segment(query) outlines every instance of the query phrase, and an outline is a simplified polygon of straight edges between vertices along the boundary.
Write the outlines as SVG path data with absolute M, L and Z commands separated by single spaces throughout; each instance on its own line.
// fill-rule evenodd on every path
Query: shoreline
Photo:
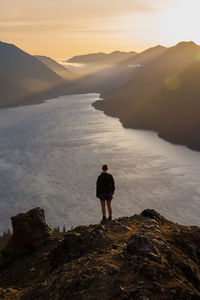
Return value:
M 122 126 L 123 127 L 127 129 L 134 129 L 151 131 L 156 133 L 158 137 L 171 144 L 176 145 L 184 146 L 189 149 L 196 152 L 200 152 L 200 145 L 196 146 L 186 142 L 181 142 L 178 137 L 163 134 L 159 129 L 149 128 L 151 127 L 146 126 L 142 126 L 139 124 L 131 126 L 121 120 L 120 116 L 111 111 L 106 109 L 105 104 L 107 100 L 103 97 L 103 93 L 101 93 L 89 90 L 85 91 L 81 90 L 83 91 L 70 91 L 66 92 L 66 91 L 63 93 L 55 91 L 51 91 L 45 92 L 41 94 L 31 96 L 21 100 L 16 103 L 12 103 L 5 105 L 1 105 L 0 103 L 0 109 L 14 108 L 27 106 L 32 105 L 37 105 L 42 104 L 49 100 L 53 99 L 57 99 L 60 97 L 74 95 L 88 94 L 92 93 L 99 94 L 99 99 L 94 102 L 90 105 L 96 109 L 101 111 L 107 116 L 119 119 L 120 122 Z
M 200 152 L 200 145 L 196 145 L 192 144 L 188 141 L 189 142 L 182 142 L 180 141 L 180 137 L 170 135 L 165 135 L 161 130 L 148 127 L 149 126 L 143 126 L 136 121 L 136 123 L 133 125 L 128 124 L 122 121 L 119 115 L 118 114 L 110 110 L 112 109 L 107 109 L 106 105 L 108 100 L 107 100 L 100 95 L 100 100 L 98 100 L 92 103 L 92 106 L 96 109 L 101 111 L 106 115 L 115 118 L 119 119 L 120 122 L 123 127 L 127 129 L 134 129 L 151 131 L 156 133 L 158 137 L 164 140 L 165 141 L 170 143 L 174 145 L 184 146 L 189 149 L 196 152 Z

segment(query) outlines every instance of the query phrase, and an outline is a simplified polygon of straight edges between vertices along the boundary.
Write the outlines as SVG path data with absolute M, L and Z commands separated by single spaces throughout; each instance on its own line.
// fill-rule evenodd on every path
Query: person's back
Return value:
M 115 189 L 115 184 L 113 176 L 111 174 L 107 173 L 108 169 L 108 166 L 103 164 L 102 169 L 103 172 L 98 176 L 96 186 L 96 197 L 100 199 L 102 208 L 103 220 L 104 222 L 106 219 L 106 212 L 105 201 L 106 203 L 108 208 L 109 216 L 109 220 L 112 220 L 112 214 L 111 201 L 113 198 L 114 193 Z
M 104 193 L 113 193 L 115 189 L 114 186 L 114 180 L 112 175 L 108 173 L 104 172 L 102 172 L 99 176 L 97 180 L 97 194 Z

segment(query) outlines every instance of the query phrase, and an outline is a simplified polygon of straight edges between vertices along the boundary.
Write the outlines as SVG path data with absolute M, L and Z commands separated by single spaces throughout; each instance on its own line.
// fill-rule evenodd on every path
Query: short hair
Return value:
M 103 172 L 104 171 L 107 171 L 109 167 L 107 166 L 109 165 L 104 164 L 102 167 Z

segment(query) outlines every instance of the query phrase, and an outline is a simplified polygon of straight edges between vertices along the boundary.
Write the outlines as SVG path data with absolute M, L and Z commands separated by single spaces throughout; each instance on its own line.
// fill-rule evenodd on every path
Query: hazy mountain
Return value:
M 46 56 L 42 56 L 36 55 L 35 57 L 41 61 L 43 63 L 50 69 L 56 73 L 61 77 L 65 79 L 70 80 L 74 77 L 74 74 L 66 68 L 60 64 L 56 61 L 51 58 Z
M 144 51 L 128 58 L 120 62 L 121 65 L 131 66 L 134 65 L 142 65 L 148 62 L 152 59 L 153 59 L 159 55 L 163 53 L 167 50 L 167 48 L 159 45 L 148 49 L 147 49 Z
M 10 104 L 8 103 L 12 103 L 14 100 L 18 101 L 16 100 L 23 98 L 25 94 L 26 96 L 28 93 L 28 92 L 25 87 L 21 87 L 23 86 L 17 84 L 16 82 L 9 79 L 10 78 L 6 78 L 7 76 L 3 77 L 5 76 L 0 75 L 0 106 L 5 106 Z
M 200 86 L 199 82 L 200 78 L 200 62 L 196 61 L 180 73 L 177 78 L 172 78 L 171 82 L 172 88 L 176 88 L 176 84 L 181 85 L 175 90 L 170 90 L 164 87 L 155 95 L 150 100 L 150 104 L 152 111 L 150 116 L 147 115 L 147 109 L 144 114 L 150 119 L 150 125 L 158 131 L 159 135 L 173 142 L 187 145 L 191 148 L 200 150 L 200 137 L 199 133 L 200 129 Z
M 0 75 L 1 79 L 0 106 L 5 106 L 15 104 L 23 99 L 32 95 L 47 91 L 52 88 L 56 88 L 65 84 L 64 80 L 40 61 L 36 58 L 23 51 L 17 47 L 11 44 L 0 42 Z
M 133 72 L 133 68 L 124 67 L 110 66 L 111 67 L 106 67 L 101 69 L 97 69 L 97 70 L 83 76 L 78 80 L 76 81 L 78 85 L 85 93 L 90 92 L 104 93 L 108 93 L 108 91 L 113 89 L 127 81 L 130 77 Z
M 108 54 L 106 53 L 95 53 L 83 55 L 75 56 L 67 60 L 67 62 L 71 63 L 94 64 L 114 64 L 118 63 L 123 60 L 133 57 L 135 54 L 136 56 L 136 52 L 133 51 L 129 52 L 125 52 L 115 51 L 113 52 Z
M 192 42 L 182 42 L 173 47 L 167 49 L 161 54 L 148 62 L 136 70 L 127 83 L 104 94 L 106 100 L 95 102 L 95 107 L 102 109 L 108 114 L 119 118 L 125 127 L 152 129 L 157 131 L 159 135 L 171 141 L 187 145 L 191 147 L 200 149 L 200 140 L 199 136 L 200 122 L 199 118 L 200 106 L 200 89 L 199 85 L 200 71 L 199 59 L 200 47 Z

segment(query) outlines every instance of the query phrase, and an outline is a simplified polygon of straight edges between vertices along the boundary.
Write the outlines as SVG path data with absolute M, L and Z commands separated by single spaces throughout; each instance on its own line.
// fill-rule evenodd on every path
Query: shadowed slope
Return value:
M 36 58 L 32 56 L 13 45 L 1 42 L 0 43 L 0 76 L 3 77 L 3 92 L 1 89 L 0 105 L 5 106 L 15 104 L 22 99 L 38 93 L 43 92 L 58 86 L 65 84 L 65 81 L 59 76 Z
M 50 69 L 54 72 L 58 74 L 61 77 L 67 80 L 72 80 L 74 78 L 74 74 L 57 62 L 51 58 L 46 56 L 42 56 L 36 55 L 35 57 L 41 61 L 43 63 Z
M 136 56 L 136 52 L 133 51 L 129 52 L 125 52 L 115 51 L 113 52 L 108 54 L 106 53 L 94 53 L 90 54 L 82 55 L 75 56 L 67 60 L 67 62 L 72 63 L 80 63 L 85 64 L 83 63 L 90 64 L 106 64 L 110 65 L 118 63 L 121 61 L 134 56 L 135 54 Z
M 124 126 L 136 128 L 151 129 L 158 131 L 159 135 L 169 140 L 187 145 L 191 147 L 197 137 L 197 129 L 199 125 L 198 117 L 199 105 L 199 63 L 198 59 L 200 51 L 200 47 L 192 42 L 184 42 L 168 49 L 162 54 L 139 68 L 136 69 L 131 78 L 127 83 L 103 95 L 107 101 L 99 101 L 94 104 L 95 107 L 103 110 L 108 114 L 119 117 Z M 200 149 L 200 144 L 195 142 L 195 148 Z
M 164 86 L 157 94 L 152 97 L 149 103 L 149 107 L 146 107 L 143 113 L 148 117 L 147 111 L 152 112 L 149 116 L 150 122 L 158 132 L 160 136 L 176 143 L 184 144 L 194 149 L 200 149 L 200 137 L 199 133 L 200 129 L 200 81 L 200 62 L 196 61 L 178 75 L 178 83 L 180 86 L 175 90 L 170 90 Z
M 148 49 L 131 57 L 120 62 L 120 64 L 125 66 L 138 65 L 142 65 L 146 63 L 152 59 L 153 59 L 159 55 L 163 53 L 167 50 L 167 48 L 159 45 Z

